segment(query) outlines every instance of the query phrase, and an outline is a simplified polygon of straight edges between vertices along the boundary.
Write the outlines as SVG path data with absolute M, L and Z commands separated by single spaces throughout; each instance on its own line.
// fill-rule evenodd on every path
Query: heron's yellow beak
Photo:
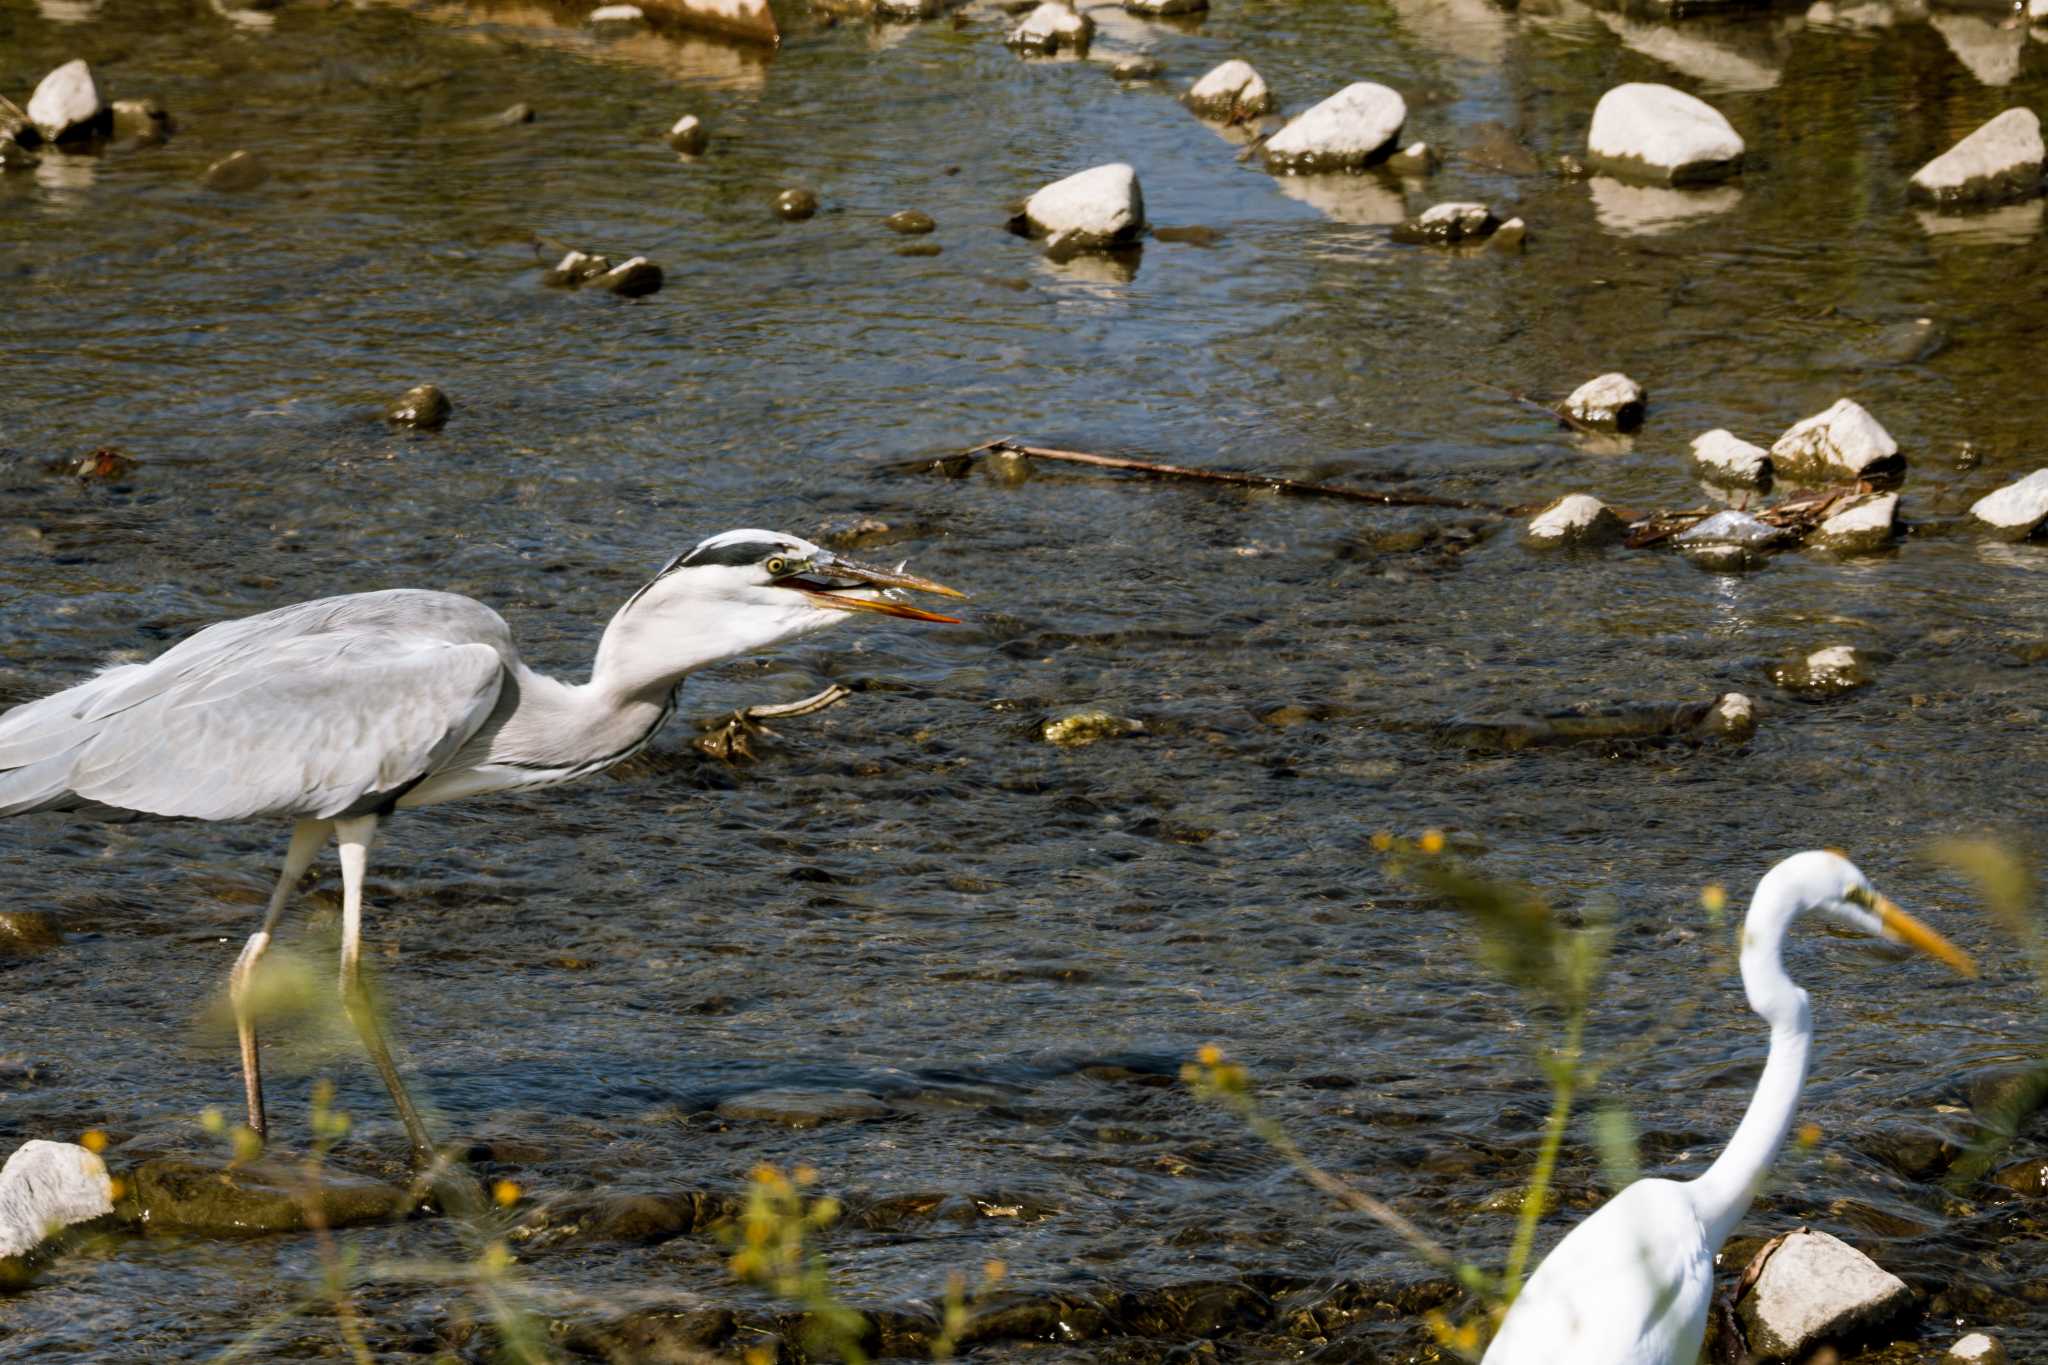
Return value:
M 1909 914 L 1883 895 L 1875 895 L 1872 899 L 1872 907 L 1888 935 L 1941 961 L 1966 977 L 1975 978 L 1979 973 L 1972 958 L 1932 928 Z
M 893 570 L 854 562 L 834 555 L 820 557 L 798 574 L 777 580 L 778 584 L 801 592 L 817 605 L 851 612 L 862 611 L 913 620 L 958 625 L 959 619 L 911 606 L 891 594 L 902 591 L 917 591 L 964 600 L 964 592 L 897 569 Z

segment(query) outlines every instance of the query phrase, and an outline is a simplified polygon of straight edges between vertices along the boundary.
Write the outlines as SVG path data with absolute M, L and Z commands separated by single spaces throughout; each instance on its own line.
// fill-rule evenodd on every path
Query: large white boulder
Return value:
M 1867 410 L 1845 397 L 1826 410 L 1792 425 L 1770 449 L 1775 473 L 1786 480 L 1811 484 L 1842 480 L 1856 480 L 1901 467 L 1897 443 Z
M 2043 468 L 1976 501 L 1969 510 L 1981 528 L 2001 539 L 2020 540 L 2027 538 L 2048 518 L 2048 468 Z
M 1745 143 L 1719 111 L 1695 97 L 1666 85 L 1630 82 L 1607 91 L 1596 106 L 1588 136 L 1588 160 L 1597 168 L 1616 175 L 1673 184 L 1699 183 L 1723 179 L 1739 170 Z
M 1183 98 L 1185 105 L 1199 116 L 1230 121 L 1241 121 L 1272 111 L 1274 100 L 1265 82 L 1250 64 L 1240 59 L 1231 59 L 1210 70 L 1194 83 Z
M 1526 529 L 1526 542 L 1530 547 L 1544 549 L 1603 544 L 1620 539 L 1627 528 L 1619 516 L 1597 499 L 1589 495 L 1574 493 L 1558 499 L 1533 517 Z
M 1027 200 L 1023 214 L 1032 232 L 1049 236 L 1069 249 L 1101 249 L 1135 241 L 1145 227 L 1142 191 L 1134 167 L 1124 163 L 1113 163 L 1089 169 L 1040 189 Z
M 1843 555 L 1871 553 L 1887 548 L 1896 533 L 1896 520 L 1899 498 L 1895 492 L 1862 499 L 1830 515 L 1815 528 L 1807 542 L 1813 548 Z
M 2048 161 L 2048 150 L 2044 145 L 2039 117 L 2029 108 L 2011 108 L 1993 118 L 1916 172 L 1908 184 L 1912 198 L 1948 205 L 2030 198 L 2041 193 L 2044 163 Z
M 37 86 L 26 109 L 27 116 L 45 138 L 54 141 L 72 134 L 89 132 L 102 122 L 105 109 L 88 65 L 83 59 L 75 59 L 49 72 Z
M 1644 415 L 1647 394 L 1643 387 L 1624 373 L 1610 372 L 1583 383 L 1559 406 L 1563 414 L 1582 424 L 1608 430 L 1627 431 L 1640 426 Z
M 1406 104 L 1398 92 L 1373 82 L 1358 82 L 1346 87 L 1295 118 L 1264 144 L 1264 156 L 1269 170 L 1288 173 L 1309 173 L 1358 169 L 1384 158 L 1394 150 L 1406 116 Z
M 1764 1361 L 1799 1359 L 1820 1345 L 1881 1325 L 1906 1308 L 1914 1298 L 1911 1288 L 1860 1252 L 1826 1233 L 1802 1230 L 1785 1236 L 1738 1307 L 1751 1354 Z
M 1715 429 L 1695 438 L 1691 447 L 1693 457 L 1703 476 L 1718 484 L 1747 487 L 1759 485 L 1769 477 L 1771 467 L 1769 453 L 1762 448 L 1740 439 L 1725 429 Z
M 31 1139 L 15 1151 L 0 1170 L 0 1262 L 26 1255 L 60 1229 L 112 1213 L 112 1184 L 101 1157 L 76 1144 Z
M 1088 16 L 1054 0 L 1046 0 L 1032 11 L 1019 26 L 1011 31 L 1005 40 L 1008 45 L 1021 51 L 1049 54 L 1063 50 L 1085 52 L 1094 34 L 1095 24 Z

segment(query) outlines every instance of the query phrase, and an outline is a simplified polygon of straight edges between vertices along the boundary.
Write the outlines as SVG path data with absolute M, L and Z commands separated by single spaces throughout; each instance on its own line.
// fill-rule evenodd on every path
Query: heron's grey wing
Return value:
M 47 788 L 61 775 L 61 796 L 42 805 L 88 804 L 164 816 L 222 820 L 267 815 L 326 816 L 375 807 L 435 770 L 489 717 L 503 683 L 504 659 L 494 645 L 379 630 L 339 630 L 306 635 L 230 652 L 206 667 L 188 667 L 154 690 L 124 668 L 94 680 L 92 705 L 70 707 L 69 746 L 0 779 L 0 808 L 20 808 L 7 786 L 42 771 L 24 786 Z M 110 692 L 124 694 L 110 715 Z

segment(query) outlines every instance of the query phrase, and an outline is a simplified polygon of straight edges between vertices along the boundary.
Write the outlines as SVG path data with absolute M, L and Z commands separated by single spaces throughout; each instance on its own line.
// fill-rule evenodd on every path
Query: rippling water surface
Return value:
M 1791 1156 L 1744 1231 L 1829 1227 L 1942 1298 L 1921 1333 L 1932 1353 L 1961 1318 L 1998 1329 L 2019 1359 L 2048 1348 L 2038 1205 L 1955 1198 L 1884 1159 L 1905 1137 L 1960 1134 L 1968 1080 L 2039 1047 L 2041 1011 L 2019 960 L 1963 888 L 1917 856 L 1933 836 L 1990 830 L 2041 853 L 2048 548 L 1982 545 L 1957 520 L 1972 497 L 2039 465 L 2048 262 L 2037 205 L 1959 221 L 1921 217 L 1902 197 L 1911 170 L 1998 110 L 2048 94 L 2048 48 L 1999 19 L 1869 4 L 1660 28 L 1578 5 L 1225 0 L 1200 23 L 1151 24 L 1106 7 L 1091 61 L 1019 61 L 989 7 L 916 27 L 792 14 L 773 57 L 671 36 L 589 39 L 568 10 L 0 0 L 0 90 L 21 101 L 50 66 L 85 55 L 110 97 L 158 96 L 179 121 L 167 145 L 58 157 L 0 178 L 0 686 L 14 701 L 157 649 L 208 621 L 353 588 L 441 586 L 498 606 L 538 664 L 578 676 L 609 611 L 664 558 L 713 530 L 887 523 L 883 554 L 975 593 L 965 628 L 854 627 L 692 681 L 685 716 L 852 684 L 848 703 L 786 726 L 751 767 L 699 759 L 680 724 L 642 761 L 577 788 L 430 810 L 392 822 L 373 862 L 369 946 L 411 1069 L 445 1132 L 495 1142 L 528 1193 L 736 1191 L 754 1161 L 807 1162 L 850 1204 L 935 1195 L 941 1212 L 840 1229 L 824 1244 L 853 1299 L 879 1306 L 937 1297 L 949 1271 L 999 1257 L 1019 1294 L 1101 1298 L 1222 1280 L 1282 1295 L 1427 1278 L 1373 1225 L 1331 1209 L 1240 1128 L 1170 1079 L 1198 1043 L 1223 1043 L 1302 1144 L 1478 1257 L 1502 1253 L 1545 1112 L 1521 1005 L 1474 966 L 1463 924 L 1388 878 L 1367 837 L 1432 827 L 1567 908 L 1612 905 L 1621 927 L 1594 1034 L 1618 1045 L 1692 1001 L 1689 1026 L 1608 1078 L 1658 1172 L 1696 1174 L 1745 1106 L 1765 1042 L 1695 905 L 1703 882 L 1743 888 L 1785 851 L 1834 844 L 1987 962 L 1976 984 L 1808 931 L 1789 956 L 1815 997 L 1821 1039 L 1803 1110 L 1825 1141 Z M 0 896 L 61 920 L 61 947 L 0 960 L 0 1146 L 100 1127 L 134 1150 L 190 1140 L 192 1115 L 238 1095 L 221 989 L 283 850 L 283 827 L 84 826 L 46 817 L 0 824 Z M 1848 562 L 1790 553 L 1753 574 L 1716 577 L 1656 551 L 1539 558 L 1489 515 L 1388 510 L 1045 470 L 1022 484 L 902 470 L 997 435 L 1515 504 L 1583 488 L 1630 507 L 1697 504 L 1685 445 L 1714 425 L 1760 441 L 1847 393 L 1871 407 L 1911 458 L 1897 552 Z M 310 1238 L 146 1238 L 67 1260 L 0 1309 L 0 1355 L 202 1359 L 280 1315 L 258 1354 L 342 1355 L 326 1313 L 293 1311 L 318 1262 Z M 1292 112 L 1353 78 L 1393 84 L 1450 164 L 1430 181 L 1275 182 L 1171 94 L 1229 55 L 1252 59 Z M 1546 159 L 1578 149 L 1598 93 L 1633 78 L 1701 92 L 1750 140 L 1742 178 L 1691 196 L 1485 169 L 1458 155 L 1499 121 Z M 534 1244 L 520 1281 L 551 1318 L 588 1323 L 643 1304 L 740 1304 L 713 1237 Z M 1001 228 L 1012 200 L 1107 159 L 1134 163 L 1156 224 L 1214 228 L 1214 244 L 1147 243 L 1133 276 L 1089 259 L 1061 266 Z M 1457 718 L 1708 697 L 1733 688 L 1760 698 L 1751 743 L 1483 751 L 1441 736 Z M 404 1146 L 377 1081 L 346 1042 L 303 1035 L 275 1049 L 273 1119 L 299 1143 L 312 1077 L 331 1074 L 358 1125 L 336 1162 L 389 1171 Z M 362 1296 L 379 1355 L 461 1351 L 462 1295 L 390 1273 Z M 1470 196 L 1529 220 L 1527 255 L 1460 256 L 1392 245 L 1388 217 Z M 1649 385 L 1651 420 L 1632 441 L 1584 443 L 1505 390 L 1550 397 L 1616 367 Z M 543 289 L 533 236 L 661 262 L 668 287 L 638 302 Z M 719 1102 L 760 1089 L 865 1092 L 887 1112 L 798 1129 L 716 1115 Z M 1840 642 L 1876 659 L 1872 687 L 1818 703 L 1773 688 L 1774 660 Z M 425 1220 L 346 1235 L 366 1264 L 399 1266 L 455 1249 L 446 1224 Z M 1043 717 L 1086 706 L 1143 721 L 1144 734 L 1065 752 L 1036 738 Z M 377 405 L 422 380 L 446 387 L 457 414 L 439 435 L 393 434 Z M 324 974 L 337 929 L 332 864 L 281 940 Z M 983 1352 L 1077 1360 L 1160 1360 L 1194 1328 L 1124 1339 Z M 1424 1351 L 1416 1317 L 1364 1312 L 1329 1359 Z M 145 462 L 121 485 L 84 487 L 43 467 L 111 443 Z M 199 187 L 206 165 L 240 147 L 271 163 L 269 183 L 238 196 Z M 879 220 L 909 206 L 935 216 L 942 255 L 905 257 Z M 1270 1315 L 1220 1348 L 1241 1360 L 1310 1353 Z M 1928 358 L 1886 357 L 1882 329 L 1928 315 L 1949 340 Z M 1590 1142 L 1570 1145 L 1562 1181 L 1575 1211 L 1602 1196 Z M 711 126 L 711 154 L 681 161 L 655 134 L 686 110 Z M 1119 86 L 1108 62 L 1143 49 L 1167 62 L 1166 82 Z M 826 206 L 810 223 L 777 222 L 774 192 L 803 182 Z M 475 126 L 515 99 L 540 111 L 530 126 Z

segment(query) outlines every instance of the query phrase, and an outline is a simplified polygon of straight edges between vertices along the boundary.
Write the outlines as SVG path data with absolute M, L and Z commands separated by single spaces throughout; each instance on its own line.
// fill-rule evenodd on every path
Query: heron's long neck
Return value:
M 1747 1211 L 1789 1132 L 1806 1075 L 1812 1034 L 1807 997 L 1783 970 L 1780 953 L 1785 923 L 1757 925 L 1757 907 L 1752 907 L 1742 958 L 1742 975 L 1752 1008 L 1772 1025 L 1769 1057 L 1750 1104 L 1728 1146 L 1706 1172 L 1691 1184 L 1692 1198 L 1712 1247 L 1718 1248 Z
M 754 647 L 759 641 L 739 635 L 736 614 L 694 604 L 660 581 L 626 604 L 610 620 L 598 647 L 586 691 L 612 704 L 662 702 L 689 672 Z

